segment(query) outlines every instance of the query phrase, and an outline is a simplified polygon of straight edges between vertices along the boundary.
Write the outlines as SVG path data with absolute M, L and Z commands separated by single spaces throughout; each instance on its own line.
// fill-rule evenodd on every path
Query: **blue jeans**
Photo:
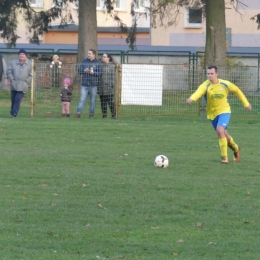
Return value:
M 12 115 L 16 116 L 18 113 L 20 109 L 20 105 L 24 96 L 24 92 L 20 91 L 11 90 L 11 106 L 10 115 Z
M 96 101 L 97 92 L 97 88 L 96 86 L 92 87 L 82 86 L 81 85 L 80 98 L 77 109 L 77 113 L 81 113 L 85 105 L 88 95 L 90 96 L 90 103 L 89 114 L 94 114 Z

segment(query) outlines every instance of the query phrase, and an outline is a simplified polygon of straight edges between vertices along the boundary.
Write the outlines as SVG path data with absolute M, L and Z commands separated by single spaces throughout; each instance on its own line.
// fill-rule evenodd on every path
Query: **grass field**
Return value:
M 1 195 L 0 229 L 1 259 L 127 259 L 131 260 L 204 259 L 225 259 L 229 260 L 246 259 L 260 259 L 260 215 L 259 206 L 260 200 L 259 119 L 232 119 L 229 129 L 234 138 L 242 147 L 241 162 L 233 164 L 231 151 L 229 151 L 230 165 L 221 165 L 217 138 L 209 122 L 203 124 L 200 117 L 121 117 L 117 120 L 96 118 L 29 118 L 25 106 L 17 118 L 8 118 L 7 101 L 2 100 L 0 112 Z M 157 154 L 165 154 L 171 163 L 167 169 L 156 169 L 153 164 L 154 159 Z

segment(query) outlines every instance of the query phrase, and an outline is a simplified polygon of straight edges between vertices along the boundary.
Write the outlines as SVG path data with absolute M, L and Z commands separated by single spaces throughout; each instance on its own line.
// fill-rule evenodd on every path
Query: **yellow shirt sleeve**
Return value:
M 194 100 L 192 101 L 196 101 L 200 98 L 207 93 L 207 86 L 209 83 L 208 79 L 207 81 L 203 82 L 197 89 L 190 97 L 190 99 Z
M 228 82 L 227 86 L 228 84 L 228 89 L 232 92 L 239 98 L 243 105 L 245 107 L 249 106 L 250 103 L 249 102 L 243 92 L 234 84 L 230 82 L 226 81 L 227 84 Z

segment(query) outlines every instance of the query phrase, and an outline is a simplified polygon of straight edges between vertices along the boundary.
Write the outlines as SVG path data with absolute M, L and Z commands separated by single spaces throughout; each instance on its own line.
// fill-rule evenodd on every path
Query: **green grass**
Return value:
M 128 116 L 116 120 L 99 118 L 89 119 L 85 116 L 79 119 L 73 118 L 28 118 L 28 107 L 23 106 L 17 118 L 8 119 L 7 101 L 2 99 L 0 113 L 1 196 L 0 229 L 1 259 L 128 259 L 133 260 L 200 259 L 260 259 L 259 238 L 260 167 L 259 158 L 259 119 L 232 119 L 229 130 L 233 137 L 242 147 L 241 162 L 236 164 L 232 162 L 232 154 L 229 150 L 230 164 L 221 166 L 217 138 L 209 122 L 201 123 L 201 118 Z M 154 157 L 159 154 L 165 154 L 171 163 L 167 169 L 158 169 L 153 166 Z

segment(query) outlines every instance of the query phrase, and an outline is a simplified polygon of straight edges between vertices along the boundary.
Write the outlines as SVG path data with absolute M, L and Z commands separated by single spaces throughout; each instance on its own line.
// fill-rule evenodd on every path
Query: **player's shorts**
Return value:
M 221 126 L 225 129 L 227 129 L 227 127 L 229 123 L 231 115 L 231 113 L 225 113 L 221 114 L 217 116 L 212 120 L 211 121 L 212 124 L 215 130 L 216 130 L 217 126 Z

